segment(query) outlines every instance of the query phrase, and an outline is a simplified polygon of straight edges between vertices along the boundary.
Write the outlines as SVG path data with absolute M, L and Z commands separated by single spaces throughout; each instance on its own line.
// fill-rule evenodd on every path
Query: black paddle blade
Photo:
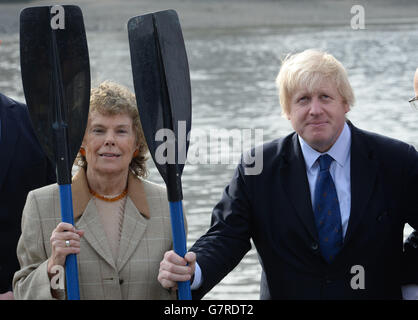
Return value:
M 167 10 L 131 18 L 128 23 L 128 29 L 133 77 L 138 108 L 145 137 L 152 157 L 167 186 L 169 201 L 178 201 L 182 199 L 181 184 L 181 176 L 186 159 L 189 143 L 188 135 L 191 128 L 191 91 L 189 70 L 187 57 L 181 28 L 177 14 L 174 10 Z M 170 139 L 169 131 L 173 133 L 174 139 Z M 163 135 L 165 139 L 157 139 Z M 167 152 L 162 156 L 164 148 Z M 166 131 L 159 131 L 163 129 L 169 129 Z
M 20 15 L 20 50 L 23 87 L 26 100 L 35 132 L 48 157 L 57 165 L 58 172 L 63 167 L 71 169 L 72 164 L 80 147 L 85 132 L 89 107 L 90 91 L 90 74 L 88 50 L 82 13 L 78 6 L 60 6 L 61 8 L 44 7 L 32 7 L 23 9 Z

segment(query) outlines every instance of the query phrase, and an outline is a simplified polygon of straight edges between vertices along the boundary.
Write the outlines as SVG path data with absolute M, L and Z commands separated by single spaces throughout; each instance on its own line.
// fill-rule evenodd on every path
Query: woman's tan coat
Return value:
M 159 264 L 165 252 L 172 249 L 172 237 L 169 210 L 165 188 L 129 174 L 128 193 L 124 215 L 118 257 L 115 263 L 93 199 L 89 192 L 84 169 L 80 169 L 73 180 L 72 189 L 75 228 L 86 231 L 80 242 L 80 252 L 77 256 L 80 292 L 80 299 L 175 299 L 175 295 L 161 287 L 157 279 Z M 52 299 L 50 283 L 47 272 L 47 260 L 51 253 L 50 239 L 52 232 L 61 221 L 59 190 L 59 185 L 55 184 L 29 192 L 22 218 L 22 232 L 17 249 L 17 255 L 22 269 L 15 273 L 13 281 L 15 299 Z M 60 296 L 65 299 L 65 293 L 62 289 Z

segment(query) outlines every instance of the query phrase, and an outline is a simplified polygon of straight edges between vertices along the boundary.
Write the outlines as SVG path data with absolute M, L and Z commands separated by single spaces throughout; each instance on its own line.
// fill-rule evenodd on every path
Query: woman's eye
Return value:
M 104 130 L 99 128 L 95 128 L 91 131 L 93 131 L 93 133 L 103 133 L 104 131 Z

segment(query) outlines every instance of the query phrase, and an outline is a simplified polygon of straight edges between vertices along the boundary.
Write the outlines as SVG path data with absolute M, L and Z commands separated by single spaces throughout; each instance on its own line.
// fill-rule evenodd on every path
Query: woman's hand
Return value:
M 80 251 L 80 238 L 84 235 L 84 231 L 76 230 L 74 226 L 68 223 L 61 222 L 53 231 L 51 236 L 50 241 L 52 252 L 51 256 L 48 261 L 48 273 L 51 277 L 53 274 L 51 268 L 56 265 L 59 265 L 64 267 L 67 254 L 78 254 Z

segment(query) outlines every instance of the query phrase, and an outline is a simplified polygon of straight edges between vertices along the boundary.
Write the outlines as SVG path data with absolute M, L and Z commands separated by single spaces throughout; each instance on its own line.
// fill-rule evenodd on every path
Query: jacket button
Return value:
M 319 247 L 317 243 L 315 242 L 314 241 L 311 245 L 311 249 L 315 251 L 318 250 Z
M 121 286 L 124 282 L 124 280 L 123 279 L 119 279 L 119 283 Z

